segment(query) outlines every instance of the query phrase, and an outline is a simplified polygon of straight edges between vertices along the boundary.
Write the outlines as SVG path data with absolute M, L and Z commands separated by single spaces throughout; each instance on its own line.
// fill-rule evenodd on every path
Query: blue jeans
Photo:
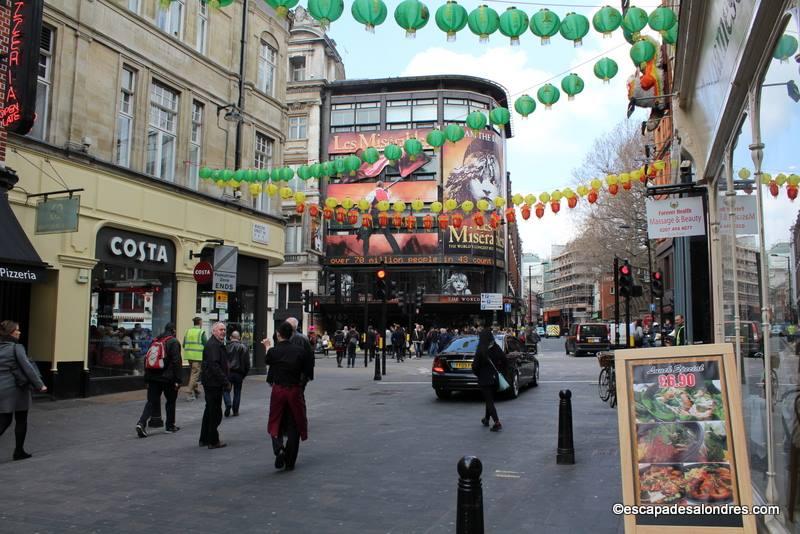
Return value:
M 226 409 L 232 408 L 234 414 L 238 414 L 240 404 L 242 387 L 243 385 L 243 377 L 240 375 L 232 372 L 228 380 L 231 382 L 233 395 L 233 399 L 231 401 L 231 391 L 223 390 L 223 397 Z
M 431 342 L 429 348 L 429 356 L 433 357 L 437 355 L 438 350 L 438 346 L 436 342 Z

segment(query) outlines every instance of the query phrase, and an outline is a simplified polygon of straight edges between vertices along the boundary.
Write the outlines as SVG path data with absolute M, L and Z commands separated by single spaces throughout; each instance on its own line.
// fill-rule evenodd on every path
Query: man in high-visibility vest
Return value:
M 202 327 L 202 318 L 198 317 L 193 317 L 193 326 L 186 331 L 183 342 L 184 358 L 190 362 L 191 368 L 190 378 L 188 386 L 188 395 L 187 400 L 191 401 L 197 399 L 199 392 L 199 385 L 203 355 L 203 349 L 207 340 L 206 332 Z

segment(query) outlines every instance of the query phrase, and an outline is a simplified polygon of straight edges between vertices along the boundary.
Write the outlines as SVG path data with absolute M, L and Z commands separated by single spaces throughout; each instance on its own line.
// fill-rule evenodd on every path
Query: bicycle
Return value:
M 602 352 L 597 355 L 599 364 L 601 368 L 600 374 L 598 380 L 598 387 L 600 399 L 604 402 L 608 402 L 612 408 L 616 407 L 617 402 L 616 395 L 616 380 L 614 364 L 614 356 L 613 352 Z

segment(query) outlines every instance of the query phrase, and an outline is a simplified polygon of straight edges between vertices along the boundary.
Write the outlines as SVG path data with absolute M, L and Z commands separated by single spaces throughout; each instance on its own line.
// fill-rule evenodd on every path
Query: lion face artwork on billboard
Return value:
M 497 196 L 503 196 L 502 186 L 503 182 L 501 145 L 499 140 L 485 139 L 495 135 L 482 133 L 477 137 L 467 137 L 454 145 L 447 145 L 444 150 L 443 174 L 444 178 L 444 199 L 454 199 L 460 204 L 466 200 L 477 201 L 483 199 L 492 202 Z

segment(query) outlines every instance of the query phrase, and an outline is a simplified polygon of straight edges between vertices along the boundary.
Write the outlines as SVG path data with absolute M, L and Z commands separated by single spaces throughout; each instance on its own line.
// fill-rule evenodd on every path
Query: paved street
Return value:
M 276 472 L 265 428 L 268 388 L 261 376 L 248 378 L 240 417 L 225 419 L 220 429 L 228 447 L 217 451 L 197 447 L 203 403 L 178 401 L 178 423 L 183 429 L 173 436 L 156 429 L 148 439 L 137 439 L 133 428 L 143 405 L 143 392 L 56 402 L 40 402 L 32 409 L 28 448 L 35 456 L 24 462 L 10 462 L 14 435 L 9 431 L 0 439 L 1 523 L 5 532 L 202 532 L 443 533 L 455 532 L 457 462 L 462 455 L 477 455 L 482 461 L 486 532 L 621 533 L 621 520 L 610 512 L 612 504 L 621 500 L 616 413 L 598 399 L 596 381 L 598 367 L 594 358 L 565 357 L 562 340 L 548 340 L 541 361 L 541 386 L 523 392 L 517 400 L 497 403 L 505 431 L 496 435 L 480 425 L 483 408 L 480 398 L 456 396 L 448 402 L 437 401 L 430 385 L 430 358 L 391 365 L 383 382 L 372 381 L 372 368 L 338 369 L 333 359 L 317 359 L 317 377 L 307 390 L 310 438 L 302 444 L 295 472 Z M 577 465 L 556 466 L 558 389 L 572 389 Z

